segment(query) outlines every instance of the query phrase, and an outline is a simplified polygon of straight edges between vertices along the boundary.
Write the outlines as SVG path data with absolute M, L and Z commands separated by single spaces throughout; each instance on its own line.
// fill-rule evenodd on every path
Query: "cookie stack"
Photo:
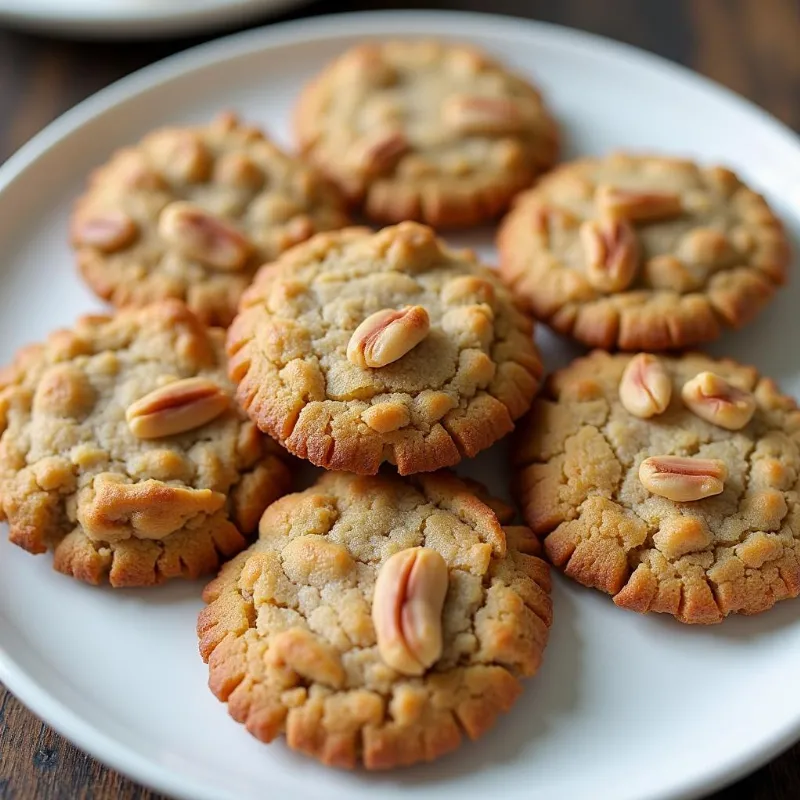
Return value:
M 687 623 L 717 623 L 730 613 L 756 613 L 800 592 L 800 411 L 752 368 L 682 351 L 750 321 L 787 278 L 787 238 L 764 200 L 726 170 L 665 157 L 618 155 L 555 166 L 558 132 L 535 87 L 474 48 L 423 40 L 359 46 L 341 56 L 307 87 L 296 104 L 295 127 L 300 156 L 285 154 L 261 132 L 226 114 L 206 126 L 156 131 L 97 170 L 73 214 L 72 238 L 82 277 L 116 312 L 88 317 L 25 351 L 0 376 L 0 508 L 13 542 L 35 554 L 53 550 L 55 569 L 89 583 L 141 587 L 222 570 L 206 588 L 197 630 L 211 690 L 250 733 L 266 743 L 284 734 L 290 746 L 333 766 L 384 769 L 437 758 L 489 729 L 539 667 L 552 618 L 548 560 L 572 579 L 608 593 L 621 608 L 668 613 Z M 514 483 L 526 526 L 515 523 L 516 510 L 448 470 L 507 436 L 523 416 L 512 446 Z M 433 229 L 475 226 L 507 211 L 498 233 L 499 273 L 442 241 Z M 538 398 L 544 370 L 533 339 L 534 318 L 595 350 L 549 378 Z M 290 494 L 300 458 L 323 469 L 309 488 Z M 390 228 L 347 227 L 354 213 Z

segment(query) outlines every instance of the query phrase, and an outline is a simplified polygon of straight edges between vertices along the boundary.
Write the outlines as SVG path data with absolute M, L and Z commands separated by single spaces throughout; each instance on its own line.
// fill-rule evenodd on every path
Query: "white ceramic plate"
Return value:
M 217 27 L 233 28 L 259 16 L 265 16 L 301 2 L 301 0 L 0 0 L 0 21 L 44 31 L 61 36 L 117 37 L 126 38 L 176 35 L 182 36 Z
M 514 710 L 484 740 L 434 764 L 378 776 L 329 770 L 290 752 L 281 742 L 264 747 L 232 721 L 206 688 L 206 669 L 197 655 L 194 627 L 201 584 L 176 583 L 148 591 L 116 591 L 87 587 L 51 572 L 50 556 L 32 557 L 2 539 L 0 546 L 0 677 L 28 706 L 80 746 L 117 769 L 172 795 L 194 799 L 327 798 L 333 800 L 505 797 L 556 800 L 649 800 L 694 797 L 755 768 L 800 736 L 800 696 L 795 686 L 800 667 L 800 601 L 786 602 L 759 618 L 735 618 L 710 629 L 684 627 L 665 617 L 643 617 L 615 608 L 608 597 L 556 580 L 554 629 L 543 668 Z M 792 134 L 752 106 L 684 70 L 634 50 L 568 30 L 501 18 L 437 13 L 387 13 L 316 19 L 232 37 L 159 64 L 97 95 L 53 124 L 7 163 L 0 174 L 0 363 L 8 360 L 16 348 L 98 304 L 77 279 L 66 243 L 68 210 L 88 171 L 116 148 L 162 123 L 203 121 L 221 108 L 233 107 L 286 140 L 288 111 L 301 84 L 334 56 L 363 38 L 425 34 L 469 40 L 495 53 L 540 83 L 565 129 L 569 153 L 603 153 L 612 148 L 667 150 L 735 166 L 774 203 L 796 236 L 800 219 L 800 146 Z M 752 326 L 719 342 L 713 349 L 759 365 L 792 393 L 800 393 L 800 281 L 795 281 Z M 474 476 L 504 476 L 501 446 L 468 465 Z M 550 369 L 562 364 L 570 353 L 542 330 L 538 333 Z M 489 231 L 459 238 L 491 252 Z

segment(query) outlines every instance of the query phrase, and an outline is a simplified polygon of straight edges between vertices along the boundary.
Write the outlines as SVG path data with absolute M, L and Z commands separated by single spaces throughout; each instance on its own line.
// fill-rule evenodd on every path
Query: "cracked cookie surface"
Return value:
M 405 223 L 374 234 L 362 228 L 318 235 L 260 271 L 242 301 L 240 313 L 227 333 L 231 376 L 238 385 L 237 399 L 254 421 L 296 455 L 327 468 L 374 475 L 385 460 L 396 464 L 401 475 L 450 466 L 484 449 L 513 429 L 513 421 L 527 411 L 538 387 L 542 366 L 532 338 L 533 322 L 516 307 L 509 292 L 491 270 L 479 264 L 470 252 L 449 250 L 428 228 L 416 223 Z M 404 355 L 378 368 L 360 366 L 349 359 L 348 346 L 363 321 L 382 310 L 401 310 L 404 306 L 421 307 L 430 324 L 426 336 Z M 370 334 L 360 344 L 375 344 Z M 418 331 L 401 331 L 400 335 L 418 335 Z
M 226 326 L 235 314 L 238 299 L 259 266 L 314 233 L 347 225 L 342 197 L 318 172 L 277 148 L 259 129 L 241 123 L 228 113 L 204 126 L 160 129 L 148 135 L 139 144 L 118 151 L 107 164 L 93 173 L 86 193 L 77 201 L 70 228 L 81 274 L 96 293 L 116 306 L 141 305 L 169 298 L 182 299 L 205 323 Z
M 295 129 L 301 151 L 322 169 L 371 218 L 388 224 L 412 218 L 436 226 L 467 226 L 492 218 L 504 210 L 515 193 L 530 185 L 534 178 L 553 164 L 558 154 L 558 132 L 535 87 L 474 48 L 425 40 L 407 40 L 364 45 L 352 49 L 331 64 L 304 91 L 296 108 Z
M 660 359 L 673 384 L 670 403 L 663 413 L 644 420 L 626 411 L 619 399 L 620 380 L 632 357 L 596 351 L 551 376 L 545 394 L 534 404 L 528 426 L 519 436 L 515 457 L 525 520 L 542 539 L 548 558 L 574 580 L 612 595 L 616 605 L 637 611 L 669 613 L 686 623 L 717 623 L 730 613 L 756 614 L 800 592 L 800 506 L 798 502 L 800 463 L 800 414 L 793 400 L 780 394 L 772 380 L 760 377 L 755 369 L 697 354 Z M 723 493 L 691 502 L 676 502 L 648 492 L 638 477 L 643 459 L 667 455 L 721 460 L 727 469 Z M 712 372 L 755 398 L 755 411 L 749 422 L 738 430 L 727 430 L 703 419 L 685 406 L 680 388 L 703 372 Z
M 144 440 L 131 433 L 125 410 L 154 390 L 196 377 L 232 397 L 233 389 L 224 371 L 224 331 L 206 328 L 180 301 L 167 301 L 139 310 L 120 311 L 115 317 L 84 316 L 73 329 L 55 332 L 45 344 L 29 346 L 0 375 L 0 518 L 8 520 L 10 541 L 35 554 L 53 549 L 55 569 L 96 585 L 107 578 L 115 586 L 152 585 L 173 577 L 197 577 L 215 570 L 222 559 L 242 551 L 265 506 L 289 489 L 289 473 L 276 445 L 230 403 L 206 423 L 177 434 Z
M 510 708 L 521 692 L 520 678 L 533 675 L 539 668 L 552 617 L 549 570 L 538 556 L 540 546 L 527 527 L 502 527 L 494 513 L 461 481 L 447 472 L 402 479 L 395 476 L 366 477 L 330 472 L 308 490 L 282 498 L 267 509 L 260 524 L 258 542 L 228 563 L 203 593 L 208 605 L 197 620 L 201 655 L 209 663 L 209 687 L 253 736 L 267 743 L 285 733 L 289 746 L 332 766 L 384 769 L 436 758 L 458 747 L 464 733 L 473 740 L 490 729 L 499 713 Z M 441 615 L 440 657 L 423 673 L 412 677 L 391 667 L 381 658 L 372 614 L 377 576 L 383 565 L 400 551 L 423 546 L 446 562 L 447 590 Z
M 601 159 L 584 159 L 561 166 L 519 198 L 502 224 L 498 238 L 501 274 L 528 302 L 537 317 L 559 331 L 595 348 L 656 351 L 683 348 L 716 339 L 725 327 L 740 327 L 752 319 L 768 302 L 786 278 L 790 251 L 781 224 L 760 196 L 748 188 L 729 169 L 702 167 L 686 160 L 617 154 Z

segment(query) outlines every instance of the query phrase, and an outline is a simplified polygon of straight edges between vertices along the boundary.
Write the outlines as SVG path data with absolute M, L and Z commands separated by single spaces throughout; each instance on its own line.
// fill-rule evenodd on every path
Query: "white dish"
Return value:
M 183 36 L 215 28 L 234 28 L 259 16 L 263 17 L 297 4 L 302 0 L 0 0 L 0 21 L 28 28 L 45 31 L 58 36 L 76 36 L 126 38 L 164 36 Z
M 170 795 L 201 800 L 326 797 L 332 800 L 447 798 L 546 798 L 550 800 L 657 800 L 696 797 L 756 767 L 800 736 L 800 697 L 791 683 L 800 668 L 800 601 L 786 602 L 761 617 L 732 619 L 709 629 L 684 627 L 665 617 L 643 617 L 615 608 L 608 598 L 557 579 L 554 629 L 543 667 L 517 706 L 484 740 L 432 765 L 378 776 L 329 770 L 292 753 L 280 742 L 268 747 L 250 737 L 205 688 L 207 672 L 197 654 L 194 628 L 201 584 L 177 583 L 149 591 L 111 591 L 82 585 L 53 573 L 49 556 L 33 557 L 5 542 L 0 543 L 0 679 L 34 711 L 85 750 L 133 777 Z M 800 222 L 800 146 L 794 136 L 759 110 L 689 72 L 629 48 L 560 28 L 489 16 L 400 12 L 332 17 L 282 25 L 221 40 L 148 69 L 97 95 L 50 126 L 0 169 L 0 362 L 6 362 L 17 347 L 99 305 L 77 279 L 66 243 L 68 210 L 88 171 L 114 149 L 162 123 L 200 121 L 222 108 L 235 108 L 286 141 L 288 111 L 300 85 L 332 57 L 363 37 L 434 35 L 474 41 L 540 82 L 566 133 L 569 154 L 623 148 L 667 150 L 732 165 L 769 197 L 796 235 Z M 795 281 L 753 326 L 725 337 L 712 349 L 758 365 L 796 396 L 800 391 L 800 365 L 795 344 L 800 333 L 800 282 Z M 503 476 L 502 446 L 468 465 L 473 476 Z M 538 333 L 550 369 L 564 363 L 570 349 L 542 331 Z M 456 238 L 491 252 L 489 231 Z

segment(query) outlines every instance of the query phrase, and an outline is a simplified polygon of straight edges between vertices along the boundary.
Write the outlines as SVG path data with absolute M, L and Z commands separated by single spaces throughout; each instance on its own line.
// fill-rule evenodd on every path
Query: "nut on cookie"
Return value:
M 785 280 L 789 262 L 789 245 L 781 224 L 763 199 L 728 170 L 672 158 L 617 154 L 602 158 L 585 158 L 560 166 L 519 197 L 499 230 L 500 272 L 507 282 L 529 305 L 536 316 L 559 332 L 590 346 L 608 349 L 656 351 L 681 349 L 716 339 L 725 326 L 737 328 L 749 322 L 769 301 Z
M 146 586 L 175 577 L 198 577 L 216 569 L 221 560 L 243 550 L 264 508 L 289 488 L 289 473 L 280 449 L 232 404 L 233 388 L 225 372 L 222 329 L 208 329 L 180 301 L 172 300 L 110 316 L 95 315 L 81 318 L 73 329 L 56 332 L 45 343 L 22 349 L 14 363 L 0 374 L 0 518 L 8 520 L 10 541 L 35 554 L 53 550 L 55 569 L 93 584 L 108 579 L 113 586 Z
M 617 355 L 596 351 L 552 375 L 516 440 L 514 457 L 524 518 L 542 541 L 549 560 L 575 581 L 611 594 L 616 605 L 637 611 L 667 613 L 686 623 L 717 623 L 732 613 L 753 614 L 767 610 L 778 601 L 800 595 L 800 520 L 796 499 L 800 460 L 800 414 L 793 399 L 780 394 L 774 383 L 749 367 L 699 354 L 666 357 Z M 640 379 L 653 394 L 648 403 L 639 402 L 647 392 L 631 389 Z
M 521 678 L 532 676 L 539 669 L 552 618 L 549 567 L 538 557 L 540 546 L 527 527 L 502 527 L 494 513 L 460 480 L 446 471 L 407 479 L 386 475 L 368 477 L 328 471 L 307 491 L 286 496 L 268 507 L 260 523 L 258 541 L 227 564 L 206 589 L 197 627 L 202 658 L 208 663 L 210 689 L 254 737 L 267 743 L 284 734 L 290 747 L 334 767 L 387 769 L 435 759 L 457 748 L 465 735 L 473 740 L 486 733 L 522 692 Z
M 262 269 L 244 295 L 240 312 L 227 333 L 231 377 L 238 385 L 237 400 L 257 425 L 296 455 L 326 468 L 374 475 L 384 461 L 396 464 L 401 475 L 436 470 L 475 455 L 511 431 L 515 420 L 528 409 L 541 381 L 542 367 L 533 339 L 533 324 L 492 271 L 478 263 L 472 253 L 450 249 L 427 226 L 408 222 L 373 233 L 361 227 L 317 235 Z
M 558 152 L 558 132 L 537 91 L 527 80 L 514 74 L 481 51 L 465 45 L 414 39 L 365 44 L 349 50 L 324 69 L 303 91 L 295 111 L 295 130 L 300 150 L 341 188 L 352 203 L 360 205 L 371 219 L 389 224 L 411 219 L 437 226 L 468 226 L 492 218 L 504 210 L 513 196 L 554 163 Z
M 205 323 L 227 326 L 234 315 L 238 299 L 259 266 L 317 231 L 339 228 L 347 223 L 342 195 L 314 169 L 282 151 L 258 129 L 242 123 L 229 113 L 203 126 L 167 128 L 150 133 L 140 142 L 117 152 L 106 165 L 94 171 L 85 194 L 78 200 L 72 217 L 71 234 L 82 276 L 97 294 L 117 306 L 139 306 L 170 298 L 181 298 Z

